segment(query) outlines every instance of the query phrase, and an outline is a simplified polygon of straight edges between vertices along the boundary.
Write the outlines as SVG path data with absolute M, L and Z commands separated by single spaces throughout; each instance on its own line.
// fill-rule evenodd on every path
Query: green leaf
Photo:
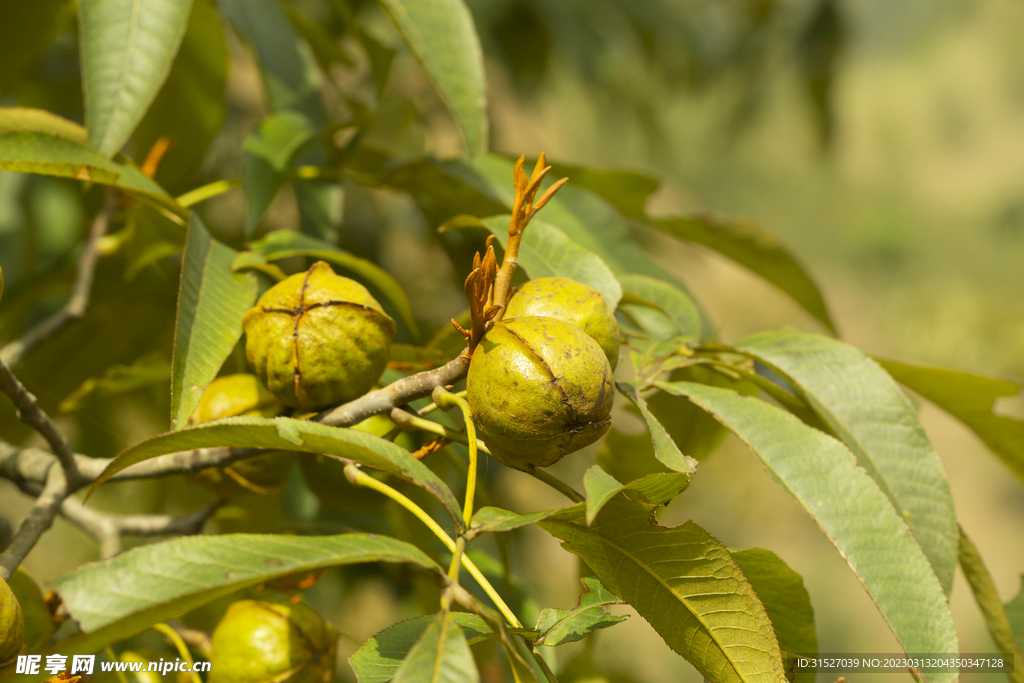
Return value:
M 283 576 L 328 567 L 367 562 L 405 562 L 438 572 L 440 568 L 416 547 L 396 539 L 368 534 L 353 533 L 333 536 L 301 536 L 238 534 L 186 537 L 135 548 L 109 560 L 87 564 L 54 581 L 54 586 L 72 616 L 86 633 L 55 644 L 47 651 L 70 655 L 92 652 L 141 632 L 153 624 L 177 617 L 223 596 Z
M 837 332 L 818 287 L 803 268 L 775 237 L 753 222 L 740 220 L 729 220 L 708 216 L 696 216 L 649 221 L 650 225 L 668 234 L 712 249 L 746 267 L 776 286 L 791 297 L 831 332 Z
M 44 111 L 24 108 L 0 108 L 0 170 L 12 171 L 78 179 L 113 186 L 170 212 L 180 219 L 188 216 L 187 210 L 179 205 L 159 186 L 126 160 L 114 162 L 87 144 L 85 130 L 76 124 Z
M 665 429 L 649 409 L 645 400 L 639 393 L 640 388 L 637 384 L 625 383 L 618 383 L 619 390 L 637 407 L 648 426 L 654 446 L 655 457 L 671 470 L 691 475 L 696 471 L 697 461 L 681 452 Z
M 684 396 L 716 417 L 754 451 L 768 471 L 795 499 L 812 516 L 861 581 L 905 651 L 920 653 L 959 652 L 956 633 L 942 587 L 906 524 L 873 479 L 857 463 L 856 459 L 841 442 L 803 424 L 800 420 L 781 409 L 754 398 L 743 397 L 729 390 L 686 382 L 660 383 L 656 385 L 673 394 Z M 938 673 L 932 683 L 946 683 L 956 678 L 956 672 Z
M 622 297 L 622 288 L 615 276 L 600 257 L 571 240 L 567 235 L 556 227 L 540 219 L 534 219 L 523 233 L 518 254 L 519 264 L 532 279 L 553 276 L 562 276 L 590 286 L 599 292 L 613 311 Z M 507 244 L 509 215 L 489 217 L 483 220 L 484 225 L 491 230 L 503 247 Z
M 593 577 L 585 577 L 581 579 L 585 591 L 579 596 L 576 607 L 568 610 L 551 608 L 545 608 L 539 615 L 536 627 L 541 634 L 535 644 L 553 646 L 581 640 L 593 631 L 610 627 L 627 619 L 628 615 L 615 616 L 608 612 L 607 606 L 624 604 L 621 599 L 607 590 L 599 580 Z
M 392 343 L 390 351 L 389 365 L 404 364 L 421 369 L 425 369 L 442 365 L 449 361 L 449 356 L 435 348 L 412 346 L 414 345 Z
M 115 474 L 132 465 L 164 454 L 209 447 L 256 448 L 310 452 L 341 457 L 392 474 L 421 487 L 439 499 L 458 525 L 461 518 L 461 506 L 445 483 L 408 451 L 385 439 L 357 430 L 326 426 L 315 422 L 286 418 L 235 417 L 207 423 L 154 437 L 122 451 L 90 487 L 89 494 Z
M 879 358 L 878 362 L 895 379 L 962 422 L 978 435 L 987 446 L 1020 478 L 1024 481 L 1024 421 L 994 414 L 995 403 L 999 398 L 1018 395 L 1021 385 L 1011 381 L 925 365 L 903 363 Z
M 462 0 L 379 0 L 381 4 L 456 120 L 471 155 L 487 152 L 488 140 L 488 125 L 486 107 L 486 92 L 483 55 L 470 12 Z
M 520 514 L 507 510 L 495 507 L 486 506 L 478 509 L 473 515 L 470 525 L 471 530 L 477 535 L 487 532 L 499 532 L 510 531 L 536 522 L 548 516 L 552 511 L 544 511 L 524 514 Z
M 670 529 L 651 523 L 652 506 L 620 499 L 611 500 L 590 527 L 586 527 L 584 505 L 576 505 L 541 522 L 540 526 L 564 542 L 563 547 L 582 558 L 606 587 L 631 605 L 650 623 L 670 647 L 693 664 L 706 677 L 718 683 L 741 681 L 773 681 L 780 683 L 785 680 L 779 647 L 764 607 L 727 550 L 716 539 L 691 521 Z
M 614 206 L 626 216 L 641 220 L 645 219 L 645 208 L 648 198 L 659 188 L 660 180 L 628 170 L 599 168 L 577 166 L 556 162 L 550 162 L 552 169 L 549 176 L 556 178 L 568 177 L 573 186 L 589 190 Z
M 599 465 L 594 465 L 584 472 L 583 482 L 586 498 L 586 522 L 589 526 L 605 504 L 624 489 L 624 485 L 602 469 Z
M 1022 583 L 1021 588 L 1018 594 L 1015 598 L 1005 605 L 1005 611 L 1011 627 L 1018 650 L 1024 651 L 1024 577 L 1022 577 Z M 1017 664 L 1015 661 L 1015 669 L 1017 669 Z M 1023 662 L 1020 666 L 1024 666 Z
M 818 652 L 813 611 L 808 593 L 800 576 L 786 565 L 779 557 L 770 551 L 755 548 L 731 552 L 734 559 L 752 585 L 762 602 L 774 629 L 780 648 L 784 653 L 815 656 Z M 793 678 L 794 683 L 814 683 L 815 669 L 802 668 Z
M 646 475 L 628 484 L 622 484 L 598 465 L 594 465 L 584 473 L 584 486 L 586 494 L 586 524 L 591 524 L 605 504 L 619 493 L 628 490 L 640 495 L 645 502 L 655 505 L 665 505 L 681 493 L 687 488 L 692 477 L 689 473 L 674 472 L 670 473 L 654 473 Z
M 979 551 L 967 535 L 960 528 L 959 533 L 959 562 L 981 612 L 984 618 L 987 629 L 999 652 L 1015 663 L 1014 670 L 1008 674 L 1011 683 L 1024 683 L 1024 671 L 1020 668 L 1024 661 L 1020 648 L 1015 641 L 1014 630 L 1009 620 L 1007 612 L 1002 604 L 993 579 L 986 567 Z
M 702 326 L 700 311 L 690 296 L 670 282 L 644 275 L 628 274 L 617 277 L 625 294 L 619 308 L 637 323 L 641 329 L 659 339 L 666 340 L 675 337 L 701 338 Z
M 392 680 L 400 665 L 419 638 L 436 619 L 436 615 L 424 615 L 397 623 L 385 629 L 369 639 L 348 659 L 355 672 L 359 683 L 387 683 Z M 461 628 L 469 644 L 474 644 L 492 636 L 492 632 L 483 619 L 476 615 L 463 612 L 453 612 L 450 616 L 451 620 Z
M 804 398 L 815 412 L 851 450 L 859 463 L 887 496 L 898 514 L 904 518 L 933 568 L 948 598 L 951 591 L 957 562 L 958 531 L 951 491 L 940 459 L 928 440 L 914 407 L 895 381 L 876 363 L 854 347 L 822 336 L 789 330 L 758 334 L 736 342 L 735 349 L 767 365 L 784 376 Z
M 166 81 L 136 130 L 133 141 L 137 158 L 142 158 L 160 137 L 168 138 L 170 146 L 159 165 L 155 178 L 164 187 L 184 190 L 199 168 L 207 149 L 224 122 L 227 110 L 225 94 L 229 57 L 224 30 L 213 4 L 207 0 L 199 0 L 194 3 L 182 43 Z
M 169 73 L 174 57 L 185 33 L 192 0 L 79 0 L 80 37 L 84 91 L 89 140 L 94 147 L 109 157 L 119 151 L 143 117 Z
M 182 264 L 172 362 L 171 403 L 171 424 L 174 431 L 185 428 L 205 389 L 214 378 L 241 336 L 241 319 L 255 300 L 257 284 L 252 276 L 232 272 L 230 266 L 237 252 L 213 239 L 197 214 L 193 213 L 189 225 Z
M 393 683 L 477 683 L 480 679 L 473 656 L 465 635 L 449 610 L 446 609 L 436 615 L 412 647 L 394 675 Z
M 245 155 L 243 165 L 243 189 L 246 200 L 246 215 L 245 234 L 247 238 L 253 234 L 257 225 L 286 179 L 288 171 L 294 160 L 305 144 L 314 138 L 315 133 L 308 119 L 300 113 L 285 111 L 268 117 L 262 122 L 258 130 L 248 138 L 245 144 Z
M 420 330 L 415 320 L 409 300 L 401 285 L 390 273 L 368 260 L 356 256 L 337 247 L 329 242 L 290 231 L 280 230 L 269 233 L 261 239 L 251 244 L 251 250 L 269 262 L 297 256 L 304 256 L 323 260 L 332 263 L 350 271 L 382 293 L 393 305 L 415 339 L 420 339 Z
M 171 373 L 171 367 L 167 360 L 158 353 L 151 353 L 140 358 L 130 365 L 114 365 L 105 370 L 102 376 L 87 379 L 79 387 L 60 403 L 59 409 L 63 412 L 75 412 L 86 406 L 107 398 L 120 395 L 140 388 L 168 383 Z
M 242 34 L 248 39 L 256 53 L 271 109 L 275 111 L 291 110 L 303 114 L 316 125 L 326 124 L 326 115 L 320 92 L 321 78 L 312 59 L 304 50 L 301 38 L 276 0 L 217 0 L 217 4 Z

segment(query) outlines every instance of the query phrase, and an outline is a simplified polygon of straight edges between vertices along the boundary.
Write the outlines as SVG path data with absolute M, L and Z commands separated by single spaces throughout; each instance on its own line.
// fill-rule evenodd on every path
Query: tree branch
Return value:
M 312 419 L 327 425 L 345 427 L 354 425 L 375 414 L 386 413 L 411 401 L 429 396 L 435 387 L 452 385 L 465 376 L 469 366 L 469 358 L 461 356 L 440 367 L 405 377 L 383 388 L 368 393 L 357 399 L 322 413 Z
M 117 196 L 114 190 L 108 189 L 104 206 L 94 218 L 71 292 L 70 296 L 64 307 L 17 339 L 0 348 L 0 361 L 14 367 L 33 348 L 50 337 L 70 322 L 82 318 L 88 307 L 96 266 L 99 256 L 99 242 L 106 232 L 112 215 L 117 207 Z
M 67 482 L 72 488 L 80 486 L 82 482 L 73 451 L 64 436 L 49 416 L 39 407 L 36 399 L 17 378 L 7 364 L 0 359 L 0 391 L 8 396 L 15 405 L 19 419 L 40 433 L 49 444 L 64 470 Z
M 67 483 L 62 468 L 51 466 L 47 474 L 45 484 L 30 512 L 22 522 L 11 543 L 0 555 L 0 579 L 7 581 L 38 541 L 42 534 L 50 528 L 63 500 L 67 495 Z
M 121 552 L 123 535 L 149 536 L 154 535 L 185 535 L 199 533 L 205 523 L 220 506 L 224 503 L 224 499 L 214 501 L 195 512 L 182 516 L 137 514 L 138 515 L 121 515 L 103 512 L 86 507 L 76 500 L 67 497 L 60 506 L 60 514 L 92 536 L 99 542 L 101 558 L 107 559 Z

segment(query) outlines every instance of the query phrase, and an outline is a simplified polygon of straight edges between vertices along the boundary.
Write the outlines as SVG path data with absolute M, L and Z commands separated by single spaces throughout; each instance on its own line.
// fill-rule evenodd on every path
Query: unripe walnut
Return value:
M 299 457 L 300 469 L 307 485 L 325 507 L 340 512 L 355 512 L 376 509 L 388 499 L 377 491 L 352 484 L 345 475 L 345 464 L 333 458 L 313 453 L 301 453 Z M 390 433 L 397 425 L 384 415 L 374 415 L 353 426 L 352 429 L 383 437 Z M 412 436 L 407 432 L 402 432 L 395 440 L 396 444 L 410 451 L 414 444 Z
M 21 607 L 12 590 L 4 580 L 0 578 L 0 666 L 6 665 L 21 652 L 24 645 L 24 622 Z
M 336 275 L 325 262 L 319 261 L 306 272 L 290 276 L 265 292 L 243 318 L 248 362 L 265 386 L 285 404 L 310 411 L 349 401 L 362 395 L 373 386 L 385 369 L 396 325 L 365 287 L 351 279 Z
M 477 430 L 494 457 L 509 467 L 526 471 L 551 465 L 565 455 L 593 443 L 609 429 L 614 392 L 611 367 L 601 347 L 578 327 L 556 319 L 530 316 L 496 322 L 474 351 L 467 377 L 468 399 Z
M 212 634 L 209 683 L 328 683 L 334 678 L 337 634 L 318 614 L 306 605 L 242 600 L 232 604 Z
M 555 318 L 579 327 L 598 343 L 607 357 L 612 368 L 616 367 L 619 358 L 620 332 L 613 313 L 600 293 L 595 289 L 565 277 L 554 276 L 530 280 L 515 292 L 508 305 L 505 317 L 512 318 L 535 316 Z
M 242 373 L 218 377 L 208 386 L 189 421 L 190 426 L 230 417 L 243 416 L 275 417 L 282 412 L 283 406 L 277 398 L 263 387 L 254 375 Z M 276 493 L 284 484 L 293 461 L 293 453 L 282 451 L 272 451 L 256 457 L 242 460 L 222 468 L 211 467 L 185 477 L 190 481 L 200 484 L 220 495 L 238 495 L 248 491 L 263 494 Z
M 23 569 L 18 568 L 10 578 L 8 584 L 21 606 L 24 623 L 24 639 L 27 652 L 32 653 L 47 645 L 55 629 L 52 617 L 41 590 L 31 577 Z

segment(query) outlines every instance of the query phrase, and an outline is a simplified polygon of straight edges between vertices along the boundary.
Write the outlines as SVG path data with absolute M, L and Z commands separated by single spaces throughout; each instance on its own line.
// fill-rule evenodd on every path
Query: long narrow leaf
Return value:
M 405 562 L 437 572 L 441 569 L 417 548 L 402 541 L 377 535 L 353 533 L 333 536 L 302 537 L 298 536 L 241 534 L 187 537 L 136 548 L 109 560 L 88 564 L 54 581 L 54 586 L 71 615 L 86 633 L 57 643 L 46 651 L 68 655 L 95 652 L 138 633 L 152 625 L 176 617 L 219 598 L 278 577 L 327 567 L 366 562 Z
M 1000 600 L 996 586 L 977 548 L 966 534 L 960 528 L 959 543 L 959 558 L 961 567 L 985 621 L 987 629 L 997 647 L 999 652 L 1014 662 L 1013 672 L 1007 673 L 1011 683 L 1024 683 L 1024 662 L 1019 645 L 1015 641 L 1013 629 L 1005 609 Z
M 337 456 L 392 474 L 419 486 L 438 498 L 457 524 L 461 524 L 461 506 L 445 483 L 410 453 L 392 442 L 362 431 L 328 426 L 313 422 L 288 418 L 235 417 L 203 424 L 179 431 L 167 433 L 142 442 L 121 452 L 89 488 L 89 494 L 115 474 L 134 464 L 165 454 L 209 447 L 256 448 L 310 452 Z
M 873 479 L 857 465 L 857 460 L 841 442 L 800 422 L 796 417 L 763 401 L 738 395 L 734 391 L 687 382 L 657 383 L 664 390 L 687 398 L 717 418 L 751 448 L 774 478 L 779 481 L 825 532 L 865 587 L 904 649 L 909 653 L 952 653 L 960 651 L 952 617 L 939 581 L 906 524 Z M 956 678 L 956 671 L 934 674 L 933 683 L 947 683 Z
M 449 610 L 445 609 L 436 616 L 410 650 L 393 677 L 394 683 L 476 683 L 481 680 L 465 635 Z
M 892 378 L 870 358 L 854 347 L 823 336 L 788 330 L 757 334 L 735 343 L 736 349 L 757 359 L 783 375 L 806 400 L 815 412 L 852 451 L 860 464 L 876 482 L 908 525 L 932 566 L 947 596 L 951 593 L 957 561 L 958 532 L 951 490 L 941 460 L 929 442 L 912 403 Z
M 977 434 L 992 451 L 1020 478 L 1024 481 L 1024 421 L 994 414 L 994 406 L 999 398 L 1018 395 L 1022 387 L 1015 382 L 942 368 L 877 359 L 884 369 L 898 381 L 961 421 Z
M 786 565 L 778 556 L 767 550 L 754 548 L 732 552 L 733 557 L 743 571 L 761 600 L 771 621 L 781 650 L 786 654 L 813 657 L 818 653 L 813 611 L 808 593 L 800 576 Z M 815 669 L 806 667 L 789 672 L 795 683 L 814 683 Z M 787 657 L 787 664 L 796 664 L 791 657 Z
M 652 220 L 649 224 L 666 233 L 687 241 L 699 244 L 718 252 L 744 266 L 773 284 L 791 297 L 829 330 L 835 334 L 836 329 L 818 287 L 800 264 L 779 242 L 776 238 L 754 223 L 747 221 L 727 220 L 706 216 Z
M 464 137 L 471 155 L 485 153 L 488 145 L 488 129 L 483 54 L 473 23 L 472 17 L 463 0 L 379 0 L 413 54 L 423 67 L 428 77 L 453 115 Z
M 204 390 L 216 376 L 221 366 L 233 349 L 242 333 L 241 319 L 255 299 L 258 284 L 252 275 L 232 273 L 230 266 L 237 252 L 214 240 L 196 213 L 191 216 L 184 252 L 179 292 L 172 364 L 171 401 L 171 429 L 183 429 L 198 404 Z
M 120 150 L 146 112 L 167 76 L 186 29 L 192 0 L 79 0 L 79 11 L 83 80 L 89 137 L 91 144 L 109 157 Z
M 766 610 L 728 551 L 713 537 L 691 521 L 674 528 L 660 527 L 651 521 L 652 506 L 616 498 L 608 503 L 590 527 L 586 526 L 584 505 L 576 505 L 541 522 L 540 526 L 564 542 L 563 547 L 582 558 L 609 590 L 633 606 L 654 628 L 671 648 L 692 663 L 705 677 L 718 683 L 785 681 L 780 651 Z

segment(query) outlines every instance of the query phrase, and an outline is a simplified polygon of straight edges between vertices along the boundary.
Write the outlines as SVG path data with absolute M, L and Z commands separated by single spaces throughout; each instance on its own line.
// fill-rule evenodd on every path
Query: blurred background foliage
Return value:
M 492 149 L 513 154 L 546 152 L 556 162 L 633 169 L 664 180 L 648 207 L 654 213 L 700 210 L 754 219 L 780 238 L 810 268 L 824 292 L 843 339 L 885 356 L 930 362 L 978 372 L 1024 379 L 1024 40 L 1024 6 L 1010 0 L 719 0 L 468 0 L 486 53 Z M 283 5 L 315 64 L 312 106 L 337 123 L 322 152 L 337 158 L 354 149 L 407 160 L 458 154 L 463 144 L 445 109 L 375 3 L 360 0 L 294 0 Z M 770 547 L 805 577 L 816 612 L 821 651 L 897 651 L 897 646 L 856 580 L 806 516 L 731 437 L 702 466 L 691 489 L 669 508 L 666 523 L 693 518 L 730 547 Z M 161 135 L 175 140 L 155 176 L 172 194 L 242 173 L 244 143 L 270 109 L 253 50 L 209 1 L 196 0 L 187 35 L 171 75 L 126 152 L 140 163 Z M 113 231 L 127 246 L 100 267 L 93 307 L 85 320 L 26 359 L 20 375 L 48 407 L 56 407 L 86 381 L 119 364 L 167 362 L 173 327 L 180 231 L 151 209 L 137 208 Z M 61 304 L 89 218 L 103 201 L 101 191 L 54 178 L 0 173 L 0 263 L 8 286 L 0 313 L 0 344 Z M 461 297 L 462 247 L 432 234 L 442 217 L 423 212 L 408 196 L 346 180 L 327 201 L 315 231 L 354 253 L 380 261 L 406 288 L 421 326 L 432 333 L 465 307 Z M 922 418 L 948 470 L 961 522 L 981 549 L 1004 600 L 1016 593 L 1024 560 L 1024 491 L 968 431 L 928 406 Z M 80 122 L 83 115 L 74 3 L 66 0 L 1 1 L 0 8 L 0 105 L 40 107 Z M 644 235 L 705 306 L 723 339 L 786 325 L 822 332 L 822 328 L 786 297 L 739 267 L 700 249 L 652 235 Z M 96 397 L 60 418 L 79 450 L 104 455 L 167 427 L 167 384 L 156 382 L 113 398 Z M 320 581 L 306 598 L 359 641 L 412 611 L 408 602 L 422 586 L 355 569 Z M 637 618 L 598 638 L 596 658 L 601 670 L 652 683 L 700 679 Z M 577 592 L 575 560 L 539 531 L 527 530 L 512 557 L 527 591 L 550 604 L 571 604 Z M 241 499 L 218 515 L 217 529 L 284 529 L 297 524 L 364 525 L 371 521 L 325 517 L 295 478 L 279 505 Z M 204 494 L 178 481 L 120 484 L 100 491 L 98 505 L 151 511 L 193 509 Z M 30 557 L 26 567 L 44 581 L 96 555 L 92 543 L 61 521 Z M 524 511 L 558 504 L 527 478 L 489 464 L 487 474 L 502 500 Z M 242 243 L 245 201 L 236 191 L 208 202 L 200 210 L 214 234 L 236 247 Z M 958 577 L 952 603 L 964 653 L 994 650 L 964 582 Z M 297 227 L 303 195 L 286 185 L 256 231 Z M 8 484 L 0 484 L 3 516 L 15 520 L 29 504 Z M 18 441 L 26 439 L 7 404 L 0 408 L 0 436 Z M 563 473 L 578 477 L 597 452 L 560 462 Z M 1002 409 L 1020 415 L 1023 402 L 1014 398 Z

